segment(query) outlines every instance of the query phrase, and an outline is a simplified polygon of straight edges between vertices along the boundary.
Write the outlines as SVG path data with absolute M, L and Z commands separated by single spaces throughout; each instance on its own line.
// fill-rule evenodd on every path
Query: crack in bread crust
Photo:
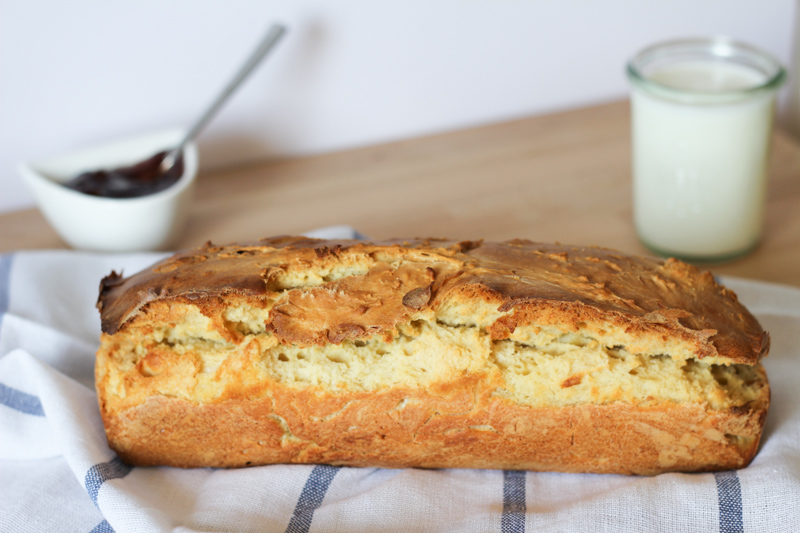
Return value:
M 269 332 L 244 337 L 238 344 L 160 331 L 149 340 L 120 333 L 116 340 L 118 348 L 106 355 L 113 381 L 127 389 L 111 388 L 110 393 L 126 398 L 125 403 L 135 403 L 154 393 L 184 394 L 203 404 L 233 394 L 230 383 L 267 381 L 294 387 L 317 387 L 337 393 L 358 390 L 373 391 L 396 386 L 423 388 L 448 380 L 451 375 L 500 375 L 502 386 L 494 393 L 528 406 L 547 404 L 555 406 L 613 402 L 640 403 L 649 399 L 676 402 L 698 400 L 718 410 L 745 404 L 759 397 L 763 384 L 755 369 L 747 365 L 715 365 L 700 361 L 631 353 L 623 345 L 603 346 L 596 339 L 572 332 L 548 331 L 525 335 L 526 342 L 493 339 L 477 326 L 456 326 L 419 320 L 400 326 L 398 333 L 390 342 L 377 337 L 363 341 L 346 341 L 332 347 L 283 345 Z

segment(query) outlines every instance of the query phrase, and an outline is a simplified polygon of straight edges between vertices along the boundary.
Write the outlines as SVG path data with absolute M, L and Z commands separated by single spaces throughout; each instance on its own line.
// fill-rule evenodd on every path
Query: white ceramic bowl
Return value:
M 63 183 L 86 171 L 117 168 L 139 162 L 161 151 L 176 146 L 184 134 L 182 130 L 175 129 L 136 137 L 60 156 L 20 164 L 18 170 L 33 193 L 44 216 L 62 238 L 71 246 L 78 249 L 108 252 L 126 252 L 167 249 L 173 244 L 185 226 L 198 166 L 197 146 L 189 142 L 184 151 L 184 172 L 180 179 L 169 188 L 151 195 L 133 198 L 108 198 L 89 195 L 64 187 Z

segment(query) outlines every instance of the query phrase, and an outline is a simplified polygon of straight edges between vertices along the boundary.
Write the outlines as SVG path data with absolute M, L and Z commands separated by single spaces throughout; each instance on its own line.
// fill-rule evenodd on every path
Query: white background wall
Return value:
M 625 61 L 638 49 L 662 39 L 723 33 L 756 45 L 776 55 L 785 65 L 791 64 L 795 3 L 791 0 L 387 0 L 181 0 L 99 1 L 0 0 L 0 212 L 27 207 L 34 202 L 15 172 L 16 161 L 56 154 L 111 139 L 176 125 L 188 125 L 238 67 L 272 21 L 282 21 L 290 27 L 288 36 L 200 137 L 201 169 L 218 168 L 276 156 L 325 152 L 542 113 L 626 97 Z

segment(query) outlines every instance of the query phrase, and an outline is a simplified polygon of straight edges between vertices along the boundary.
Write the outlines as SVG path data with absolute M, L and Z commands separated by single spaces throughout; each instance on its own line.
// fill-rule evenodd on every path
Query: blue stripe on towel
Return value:
M 2 332 L 2 324 L 4 315 L 8 311 L 10 303 L 10 279 L 13 260 L 13 254 L 0 254 L 0 335 Z
M 125 477 L 133 468 L 125 464 L 117 457 L 116 457 L 107 463 L 99 463 L 90 468 L 86 475 L 84 484 L 89 495 L 96 506 L 98 505 L 97 501 L 100 488 L 105 481 Z
M 742 504 L 740 480 L 736 471 L 728 471 L 724 472 L 719 472 L 714 474 L 717 486 L 719 509 L 719 529 L 720 533 L 743 533 L 743 508 Z
M 501 533 L 524 533 L 525 529 L 526 501 L 525 493 L 526 471 L 511 471 L 507 470 L 503 472 L 503 510 L 501 518 Z
M 106 520 L 104 520 L 94 527 L 90 533 L 115 533 L 115 531 Z
M 26 414 L 37 416 L 44 416 L 43 408 L 40 399 L 36 396 L 19 390 L 0 383 L 0 404 L 4 405 L 11 408 Z
M 317 465 L 313 469 L 306 482 L 298 501 L 292 517 L 285 532 L 288 533 L 306 533 L 309 531 L 315 510 L 320 507 L 327 491 L 334 477 L 341 467 L 325 465 Z
M 0 383 L 0 404 L 24 413 L 36 416 L 44 416 L 44 412 L 40 400 L 37 396 L 26 393 Z M 10 302 L 10 277 L 14 254 L 0 254 L 0 335 L 2 332 L 2 323 L 5 315 L 9 308 Z

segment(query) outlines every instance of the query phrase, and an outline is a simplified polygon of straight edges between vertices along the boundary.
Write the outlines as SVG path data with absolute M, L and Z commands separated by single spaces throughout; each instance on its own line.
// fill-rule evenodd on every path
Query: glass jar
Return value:
M 640 241 L 654 252 L 693 261 L 726 260 L 748 253 L 758 244 L 762 232 L 768 159 L 776 90 L 785 80 L 785 70 L 771 56 L 751 46 L 722 37 L 671 41 L 655 45 L 640 52 L 628 63 L 627 72 L 632 87 L 631 102 L 633 157 L 633 201 L 635 226 Z

